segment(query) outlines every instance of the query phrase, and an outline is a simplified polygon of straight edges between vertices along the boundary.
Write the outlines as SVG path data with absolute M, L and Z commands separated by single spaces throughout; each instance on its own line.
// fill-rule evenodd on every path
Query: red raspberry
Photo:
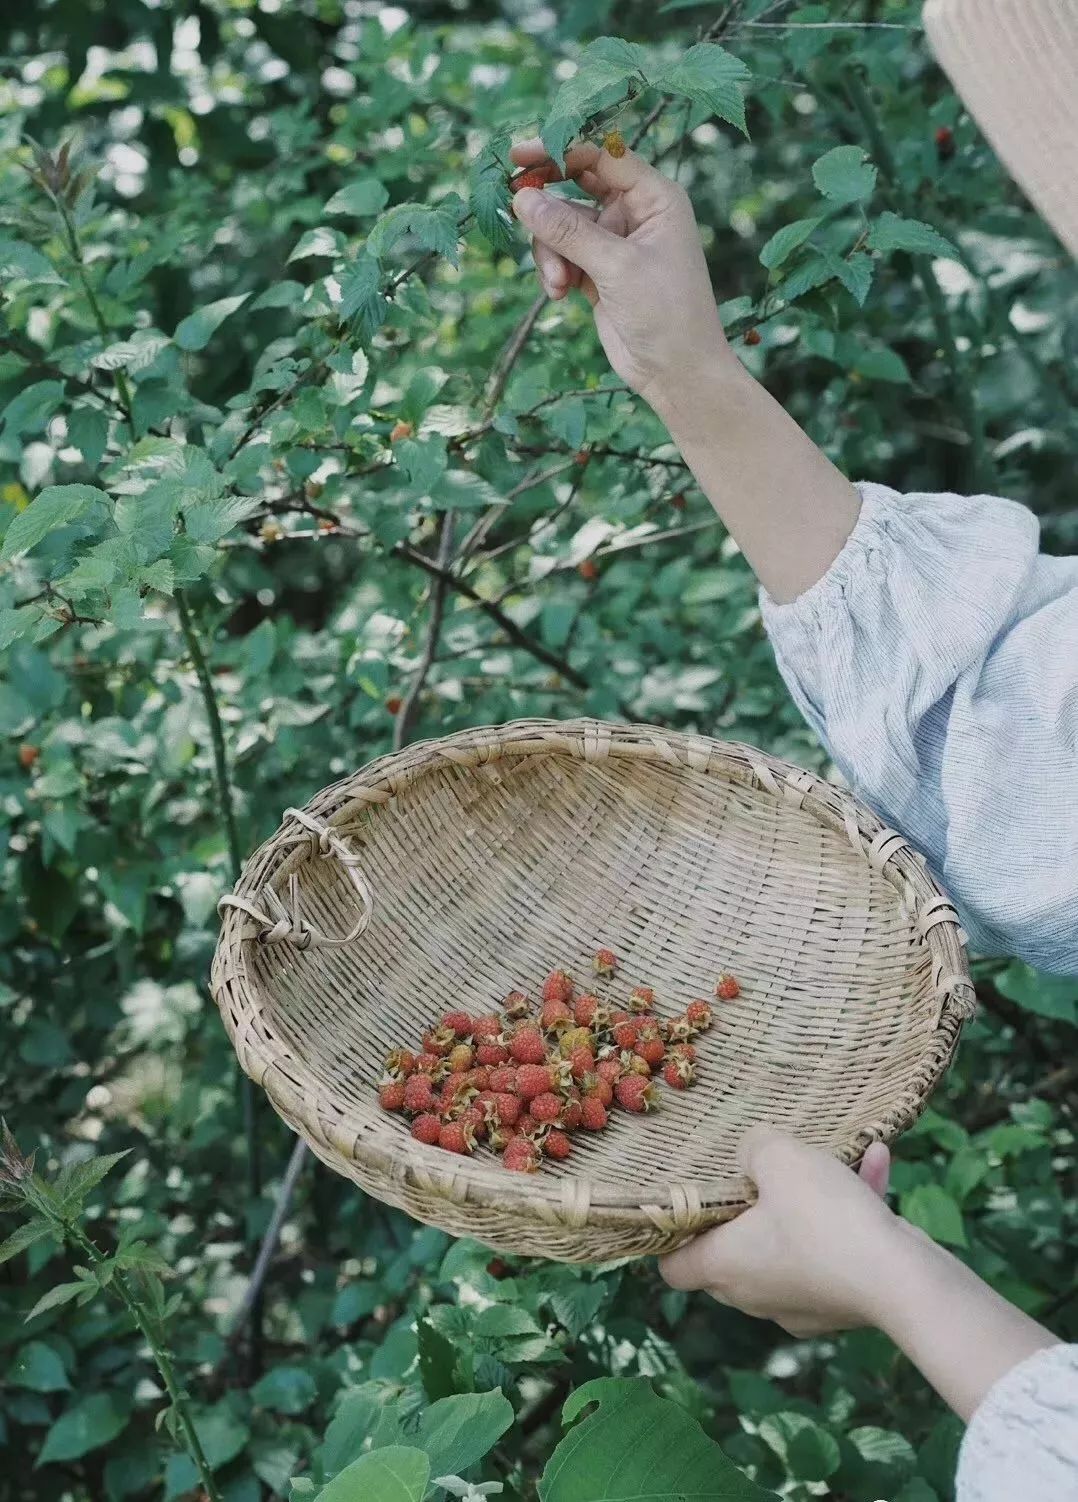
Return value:
M 379 1090 L 379 1103 L 384 1110 L 391 1111 L 398 1111 L 404 1108 L 406 1086 L 403 1081 L 395 1080 L 382 1085 Z
M 708 1003 L 702 1000 L 694 1000 L 686 1007 L 685 1018 L 696 1032 L 705 1030 L 711 1026 L 712 1020 L 712 1010 Z
M 596 974 L 605 978 L 612 978 L 616 972 L 617 966 L 617 960 L 612 950 L 608 948 L 601 948 L 596 953 L 593 959 L 593 969 Z
M 546 1047 L 538 1029 L 531 1026 L 524 1026 L 511 1038 L 509 1046 L 511 1057 L 520 1064 L 540 1065 L 546 1058 Z
M 678 1043 L 669 1050 L 670 1057 L 672 1061 L 683 1059 L 688 1062 L 694 1063 L 697 1058 L 697 1049 L 690 1043 Z
M 649 1012 L 655 1004 L 655 994 L 653 988 L 642 986 L 637 986 L 632 990 L 628 999 L 628 1007 L 631 1013 L 640 1013 Z
M 572 1001 L 574 988 L 570 977 L 565 970 L 555 970 L 550 973 L 544 982 L 542 990 L 542 997 L 544 1001 L 560 1001 L 567 1004 Z
M 583 1099 L 598 1098 L 606 1108 L 612 1104 L 614 1093 L 614 1087 L 612 1082 L 594 1074 L 585 1078 L 582 1087 Z
M 407 1078 L 415 1071 L 417 1060 L 413 1053 L 405 1049 L 394 1049 L 387 1057 L 385 1063 L 385 1072 L 394 1078 L 401 1079 Z
M 481 1065 L 494 1066 L 506 1063 L 509 1057 L 508 1049 L 499 1043 L 488 1041 L 480 1044 L 476 1050 L 476 1060 Z
M 650 1110 L 655 1102 L 654 1087 L 644 1078 L 635 1075 L 622 1079 L 614 1089 L 618 1103 L 625 1109 L 635 1113 L 641 1113 Z
M 740 996 L 740 985 L 734 976 L 724 973 L 720 977 L 715 989 L 715 994 L 718 999 L 725 1001 L 736 999 Z
M 411 1132 L 412 1137 L 419 1141 L 428 1145 L 438 1145 L 441 1131 L 442 1124 L 437 1115 L 427 1113 L 417 1116 L 412 1125 Z
M 578 566 L 577 570 L 580 577 L 587 582 L 595 582 L 599 576 L 599 568 L 593 559 L 585 559 Z
M 474 1059 L 474 1050 L 470 1045 L 461 1043 L 452 1048 L 447 1056 L 447 1062 L 451 1072 L 465 1072 L 471 1069 Z
M 444 1060 L 436 1054 L 425 1052 L 416 1058 L 415 1070 L 416 1074 L 434 1077 L 442 1073 L 445 1067 Z
M 440 1026 L 452 1030 L 458 1038 L 464 1039 L 472 1036 L 473 1026 L 473 1020 L 468 1013 L 460 1010 L 447 1012 L 441 1020 Z
M 488 1123 L 485 1114 L 474 1102 L 462 1112 L 456 1120 L 468 1127 L 476 1140 L 481 1140 L 487 1135 Z
M 522 1111 L 522 1103 L 519 1097 L 513 1094 L 499 1091 L 493 1094 L 494 1108 L 498 1124 L 505 1128 L 512 1128 L 518 1124 Z
M 624 1073 L 624 1068 L 619 1059 L 615 1058 L 601 1059 L 596 1066 L 596 1073 L 598 1077 L 613 1087 Z
M 578 1047 L 573 1049 L 569 1059 L 572 1077 L 579 1080 L 595 1070 L 596 1062 L 594 1054 L 590 1048 L 584 1047 Z
M 581 1126 L 585 1129 L 591 1131 L 602 1131 L 608 1124 L 608 1112 L 601 1100 L 594 1096 L 585 1097 L 581 1104 Z
M 503 1029 L 503 1023 L 501 1018 L 495 1015 L 487 1015 L 474 1020 L 472 1027 L 472 1034 L 477 1044 L 482 1040 L 495 1042 L 500 1039 Z
M 745 332 L 743 338 L 746 345 L 751 347 L 758 346 L 762 341 L 762 336 L 757 328 L 751 328 Z
M 509 992 L 502 1004 L 502 1009 L 506 1017 L 511 1020 L 520 1020 L 529 1015 L 530 1009 L 530 1000 L 524 992 L 518 990 Z
M 423 1045 L 426 1052 L 440 1056 L 446 1056 L 454 1046 L 456 1041 L 456 1035 L 451 1028 L 438 1026 L 427 1033 L 423 1040 Z
M 557 1160 L 563 1160 L 569 1157 L 571 1152 L 571 1142 L 569 1137 L 565 1132 L 558 1130 L 551 1130 L 545 1139 L 544 1150 L 548 1156 Z
M 516 1131 L 510 1128 L 506 1128 L 496 1124 L 489 1129 L 488 1143 L 492 1151 L 499 1153 L 503 1152 L 508 1143 L 517 1135 Z
M 571 1099 L 566 1102 L 563 1113 L 563 1124 L 566 1130 L 575 1130 L 581 1125 L 583 1110 L 582 1099 Z
M 553 180 L 557 179 L 557 168 L 549 163 L 544 165 L 521 172 L 511 179 L 509 183 L 509 190 L 513 195 L 527 188 L 536 188 L 542 190 Z
M 540 1166 L 541 1152 L 535 1143 L 518 1135 L 511 1139 L 503 1153 L 503 1164 L 509 1170 L 519 1172 L 535 1172 Z
M 955 144 L 954 133 L 951 127 L 945 125 L 939 127 L 935 133 L 935 141 L 938 157 L 941 161 L 948 160 L 955 155 Z
M 694 1063 L 682 1057 L 671 1059 L 665 1066 L 663 1070 L 663 1077 L 667 1084 L 676 1089 L 682 1090 L 692 1083 L 695 1071 Z
M 516 1093 L 525 1101 L 531 1101 L 541 1094 L 550 1091 L 552 1082 L 550 1066 L 535 1064 L 524 1064 L 517 1070 L 515 1084 Z
M 406 1082 L 403 1100 L 403 1108 L 411 1113 L 419 1113 L 430 1112 L 434 1107 L 434 1086 L 428 1075 L 415 1074 Z
M 506 1065 L 491 1069 L 489 1081 L 489 1088 L 496 1093 L 515 1091 L 517 1071 L 515 1067 Z
M 519 1135 L 534 1141 L 544 1130 L 543 1124 L 538 1121 L 530 1112 L 526 1112 L 519 1118 L 516 1129 Z
M 695 1029 L 686 1016 L 682 1015 L 668 1020 L 665 1027 L 664 1034 L 667 1042 L 674 1046 L 686 1043 L 695 1035 Z
M 643 1040 L 637 1044 L 635 1051 L 636 1055 L 644 1059 L 652 1069 L 656 1068 L 662 1061 L 665 1055 L 665 1046 L 660 1038 L 656 1037 Z
M 573 1013 L 565 1002 L 557 1000 L 549 1000 L 544 1002 L 540 1013 L 539 1024 L 542 1030 L 548 1032 L 556 1031 L 563 1026 L 573 1024 Z
M 613 1029 L 613 1039 L 619 1049 L 630 1050 L 635 1048 L 639 1040 L 639 1030 L 635 1021 L 618 1022 Z
M 577 998 L 573 1010 L 574 1017 L 578 1026 L 593 1029 L 603 1029 L 609 1024 L 609 1010 L 598 998 L 590 994 L 584 994 Z
M 485 1066 L 479 1066 L 468 1071 L 466 1076 L 468 1084 L 481 1091 L 486 1091 L 490 1089 L 491 1068 Z
M 448 1151 L 464 1155 L 472 1153 L 475 1147 L 475 1137 L 471 1124 L 463 1121 L 442 1124 L 438 1141 L 439 1146 Z
M 546 1123 L 553 1123 L 561 1118 L 563 1106 L 561 1099 L 551 1092 L 544 1092 L 534 1098 L 531 1104 L 531 1113 L 538 1121 Z

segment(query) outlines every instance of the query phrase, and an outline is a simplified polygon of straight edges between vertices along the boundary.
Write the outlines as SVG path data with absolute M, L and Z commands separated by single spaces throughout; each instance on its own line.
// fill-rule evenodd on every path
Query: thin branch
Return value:
M 745 29 L 770 29 L 790 31 L 818 30 L 839 31 L 892 31 L 922 33 L 923 27 L 913 23 L 836 21 L 820 22 L 769 21 L 756 19 L 740 21 L 733 30 L 738 31 Z
M 418 711 L 420 698 L 438 655 L 447 595 L 451 578 L 450 568 L 453 558 L 455 519 L 454 512 L 450 509 L 444 514 L 436 564 L 440 572 L 434 579 L 431 591 L 430 614 L 425 648 L 408 693 L 396 717 L 393 736 L 393 749 L 399 752 L 410 739 Z
M 255 1310 L 261 1303 L 264 1285 L 300 1174 L 308 1156 L 307 1144 L 301 1139 L 297 1138 L 287 1165 L 271 1216 L 259 1248 L 249 1284 L 226 1337 L 230 1345 L 236 1342 Z
M 532 333 L 549 300 L 545 293 L 540 293 L 527 312 L 519 322 L 492 377 L 484 408 L 484 421 L 492 416 L 504 392 L 510 377 L 525 348 Z

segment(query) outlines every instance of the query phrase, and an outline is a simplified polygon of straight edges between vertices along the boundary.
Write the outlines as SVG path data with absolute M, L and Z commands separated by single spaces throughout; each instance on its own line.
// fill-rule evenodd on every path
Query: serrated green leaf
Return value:
M 382 327 L 388 315 L 388 305 L 383 289 L 383 273 L 377 260 L 364 253 L 340 273 L 338 279 L 341 291 L 340 316 L 344 319 L 359 317 L 369 332 L 373 333 Z
M 714 114 L 747 135 L 743 87 L 750 77 L 749 68 L 740 60 L 715 42 L 700 42 L 691 48 L 680 61 L 662 72 L 654 81 L 655 87 L 664 92 L 683 96 L 705 107 Z
M 362 218 L 380 213 L 387 203 L 390 195 L 383 183 L 375 177 L 360 178 L 339 191 L 326 203 L 324 212 L 331 214 L 342 214 Z
M 0 1245 L 0 1264 L 4 1263 L 52 1233 L 48 1220 L 35 1218 L 16 1228 Z
M 183 508 L 184 524 L 187 535 L 194 543 L 215 544 L 260 508 L 261 502 L 258 497 L 226 496 L 205 501 Z
M 115 1153 L 97 1156 L 82 1163 L 67 1166 L 55 1179 L 54 1188 L 66 1209 L 79 1205 L 119 1162 L 129 1155 L 130 1149 Z
M 304 1412 L 314 1401 L 317 1395 L 317 1386 L 311 1374 L 304 1368 L 297 1365 L 280 1365 L 267 1372 L 251 1389 L 251 1400 L 260 1407 L 271 1409 L 277 1412 L 294 1415 Z
M 51 532 L 80 518 L 97 505 L 108 505 L 110 498 L 102 491 L 89 485 L 74 484 L 49 487 L 39 493 L 24 510 L 14 517 L 6 532 L 0 552 L 0 562 L 28 553 Z
M 834 148 L 816 160 L 811 170 L 818 191 L 836 205 L 844 205 L 866 199 L 874 191 L 877 179 L 877 168 L 868 161 L 866 152 L 860 145 L 842 145 Z
M 823 221 L 820 217 L 798 219 L 779 229 L 766 243 L 760 252 L 759 259 L 762 265 L 769 270 L 778 269 L 791 253 L 809 239 Z
M 219 327 L 248 300 L 250 293 L 243 293 L 215 301 L 198 309 L 186 317 L 178 324 L 173 337 L 178 347 L 188 352 L 196 352 L 202 350 Z
M 64 390 L 61 381 L 44 380 L 23 388 L 5 407 L 0 418 L 5 435 L 10 439 L 42 431 L 62 401 Z
M 35 248 L 24 243 L 5 238 L 0 240 L 0 284 L 21 280 L 39 284 L 64 285 L 64 279 L 46 256 Z
M 833 273 L 827 257 L 814 253 L 810 258 L 798 266 L 779 283 L 775 290 L 778 296 L 789 303 L 833 279 Z
M 27 1324 L 41 1314 L 64 1305 L 86 1293 L 86 1284 L 81 1281 L 71 1281 L 55 1285 L 38 1300 L 26 1316 Z
M 113 343 L 90 361 L 95 368 L 106 371 L 125 369 L 138 372 L 148 368 L 172 341 L 166 336 L 154 330 L 139 330 L 129 339 Z
M 889 211 L 882 214 L 872 226 L 867 242 L 868 248 L 885 255 L 897 251 L 953 258 L 958 256 L 958 252 L 952 243 L 930 225 L 916 220 L 904 218 Z
M 496 251 L 508 250 L 515 243 L 509 216 L 511 198 L 505 164 L 509 147 L 509 137 L 499 136 L 489 142 L 472 167 L 471 207 L 480 231 Z
M 836 278 L 854 298 L 859 306 L 863 306 L 871 289 L 875 271 L 875 263 L 869 255 L 863 252 L 857 252 L 844 259 L 840 257 L 826 259 Z
M 372 229 L 366 242 L 366 253 L 379 261 L 404 237 L 413 236 L 423 249 L 444 256 L 455 267 L 459 260 L 460 200 L 453 195 L 437 207 L 416 203 L 397 204 L 381 216 Z

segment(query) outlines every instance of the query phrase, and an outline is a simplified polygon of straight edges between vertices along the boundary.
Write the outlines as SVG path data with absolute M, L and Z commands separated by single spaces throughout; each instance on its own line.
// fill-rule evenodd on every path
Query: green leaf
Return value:
M 301 259 L 327 257 L 336 259 L 343 254 L 345 247 L 344 237 L 337 230 L 323 226 L 308 229 L 301 237 L 288 257 L 288 263 Z
M 61 1358 L 51 1346 L 40 1340 L 27 1342 L 18 1350 L 7 1371 L 6 1379 L 11 1385 L 39 1392 L 51 1392 L 69 1389 L 71 1385 Z
M 313 1378 L 306 1369 L 297 1365 L 280 1365 L 267 1372 L 251 1390 L 252 1401 L 259 1406 L 292 1415 L 302 1413 L 317 1397 L 317 1387 Z
M 106 414 L 97 408 L 81 405 L 67 415 L 67 434 L 69 442 L 80 451 L 88 466 L 93 469 L 97 467 L 106 451 L 109 423 Z
M 923 1230 L 936 1241 L 949 1245 L 963 1247 L 968 1245 L 964 1229 L 961 1210 L 954 1198 L 941 1186 L 934 1184 L 916 1185 L 900 1198 L 900 1212 L 906 1219 Z
M 40 1466 L 53 1462 L 74 1460 L 109 1443 L 121 1433 L 129 1421 L 129 1410 L 116 1394 L 108 1393 L 95 1393 L 84 1398 L 66 1411 L 49 1429 L 34 1465 Z
M 47 380 L 34 383 L 22 389 L 3 409 L 2 422 L 5 435 L 10 439 L 15 439 L 25 434 L 33 434 L 43 430 L 63 399 L 64 389 L 61 381 Z
M 188 352 L 196 352 L 202 350 L 222 323 L 247 301 L 250 294 L 244 293 L 234 296 L 223 298 L 202 307 L 186 317 L 177 325 L 173 338 L 178 347 Z
M 126 369 L 137 372 L 148 368 L 171 342 L 165 335 L 153 330 L 139 330 L 129 339 L 111 344 L 103 351 L 94 357 L 91 363 L 95 368 L 110 372 L 119 369 Z
M 505 164 L 509 147 L 509 137 L 499 136 L 489 142 L 477 158 L 472 170 L 471 191 L 471 208 L 480 231 L 496 251 L 505 251 L 513 246 L 515 239 L 509 216 L 511 199 Z
M 340 315 L 343 320 L 359 317 L 369 332 L 377 332 L 385 322 L 388 315 L 388 304 L 383 289 L 383 274 L 378 262 L 371 256 L 364 253 L 339 274 L 338 279 L 341 291 Z
M 895 251 L 905 251 L 909 253 L 954 258 L 959 254 L 955 246 L 935 229 L 926 223 L 901 217 L 889 211 L 882 214 L 872 227 L 867 242 L 869 248 L 885 255 Z
M 823 222 L 823 218 L 815 217 L 794 221 L 780 229 L 766 242 L 759 255 L 760 264 L 771 271 L 781 266 L 791 253 L 805 242 Z
M 859 351 L 851 367 L 866 378 L 896 384 L 912 385 L 912 376 L 903 359 L 894 351 L 883 347 Z
M 0 1244 L 0 1264 L 4 1263 L 52 1233 L 51 1223 L 42 1218 L 35 1218 L 20 1226 Z
M 862 1426 L 849 1431 L 847 1437 L 864 1460 L 881 1465 L 911 1469 L 916 1463 L 916 1455 L 909 1441 L 899 1433 L 874 1426 Z
M 35 248 L 21 242 L 8 239 L 0 239 L 0 284 L 21 280 L 41 284 L 64 285 L 64 280 L 46 256 Z
M 996 978 L 997 988 L 1003 995 L 1016 1002 L 1024 1011 L 1056 1021 L 1078 1026 L 1078 979 L 1053 976 L 1041 973 L 1018 961 L 1013 961 Z
M 97 504 L 109 505 L 109 498 L 104 492 L 94 487 L 81 484 L 48 487 L 40 492 L 23 511 L 16 515 L 9 526 L 0 549 L 0 561 L 5 561 L 29 552 L 51 532 L 79 518 Z
M 786 303 L 791 303 L 808 292 L 828 282 L 834 275 L 828 258 L 822 255 L 814 254 L 801 265 L 797 267 L 778 284 L 775 291 Z
M 317 1502 L 422 1502 L 431 1474 L 430 1462 L 422 1450 L 395 1446 L 371 1452 L 359 1458 L 341 1472 L 318 1493 Z
M 79 1206 L 89 1194 L 119 1162 L 129 1155 L 131 1150 L 127 1149 L 113 1154 L 101 1155 L 63 1169 L 55 1181 L 54 1188 L 66 1210 Z
M 442 255 L 455 267 L 459 262 L 460 212 L 461 202 L 454 194 L 437 207 L 416 203 L 397 204 L 381 216 L 372 229 L 366 242 L 366 253 L 380 261 L 404 237 L 414 237 L 422 249 Z
M 194 543 L 215 544 L 260 508 L 262 502 L 260 497 L 229 496 L 216 498 L 183 508 L 184 524 L 188 538 Z
M 759 1423 L 759 1436 L 785 1462 L 792 1476 L 798 1480 L 815 1482 L 825 1480 L 838 1469 L 841 1459 L 840 1447 L 835 1437 L 806 1415 L 793 1412 L 782 1412 L 765 1416 Z
M 812 169 L 813 179 L 819 192 L 837 206 L 848 204 L 870 197 L 875 188 L 878 169 L 868 161 L 865 149 L 857 145 L 836 146 L 817 160 Z
M 749 70 L 743 62 L 716 43 L 700 42 L 691 48 L 680 61 L 661 73 L 654 81 L 655 89 L 685 97 L 707 108 L 714 114 L 747 135 L 743 86 L 751 76 Z
M 827 256 L 827 263 L 834 275 L 854 298 L 859 306 L 863 306 L 871 289 L 875 270 L 875 263 L 869 255 L 863 252 L 857 252 L 844 259 L 836 256 L 833 260 Z
M 342 214 L 362 218 L 379 214 L 388 202 L 390 195 L 383 183 L 375 177 L 359 178 L 332 196 L 325 206 L 325 212 L 331 214 Z
M 563 1423 L 572 1423 L 590 1403 L 598 1407 L 560 1442 L 547 1463 L 539 1487 L 540 1502 L 645 1502 L 686 1502 L 763 1502 L 774 1497 L 745 1476 L 685 1410 L 675 1403 L 658 1397 L 648 1382 L 640 1379 L 601 1378 L 584 1384 L 570 1396 L 563 1408 Z
M 417 1321 L 417 1336 L 419 1371 L 427 1398 L 432 1402 L 455 1394 L 461 1384 L 456 1380 L 457 1350 L 453 1343 L 425 1319 Z

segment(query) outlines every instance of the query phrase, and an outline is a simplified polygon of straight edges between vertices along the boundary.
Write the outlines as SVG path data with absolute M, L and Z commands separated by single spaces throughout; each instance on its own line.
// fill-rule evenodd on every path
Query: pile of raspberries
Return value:
M 666 1019 L 656 1015 L 654 989 L 636 985 L 621 1010 L 590 992 L 578 993 L 568 972 L 559 968 L 546 977 L 537 1014 L 524 991 L 512 991 L 496 1013 L 475 1018 L 463 1011 L 450 1011 L 424 1037 L 418 1054 L 399 1047 L 388 1055 L 379 1092 L 380 1105 L 387 1111 L 409 1113 L 416 1141 L 469 1156 L 481 1141 L 501 1157 L 506 1168 L 520 1172 L 537 1171 L 543 1158 L 566 1160 L 572 1152 L 571 1133 L 579 1129 L 598 1133 L 606 1128 L 614 1105 L 636 1114 L 656 1106 L 655 1080 L 660 1076 L 673 1089 L 683 1090 L 695 1081 L 697 1054 L 692 1039 L 712 1025 L 712 1007 L 704 1000 L 692 1000 L 681 1015 Z M 612 981 L 619 965 L 611 950 L 602 948 L 593 957 L 595 975 Z M 723 974 L 714 989 L 719 1001 L 731 1001 L 741 993 L 735 977 Z

